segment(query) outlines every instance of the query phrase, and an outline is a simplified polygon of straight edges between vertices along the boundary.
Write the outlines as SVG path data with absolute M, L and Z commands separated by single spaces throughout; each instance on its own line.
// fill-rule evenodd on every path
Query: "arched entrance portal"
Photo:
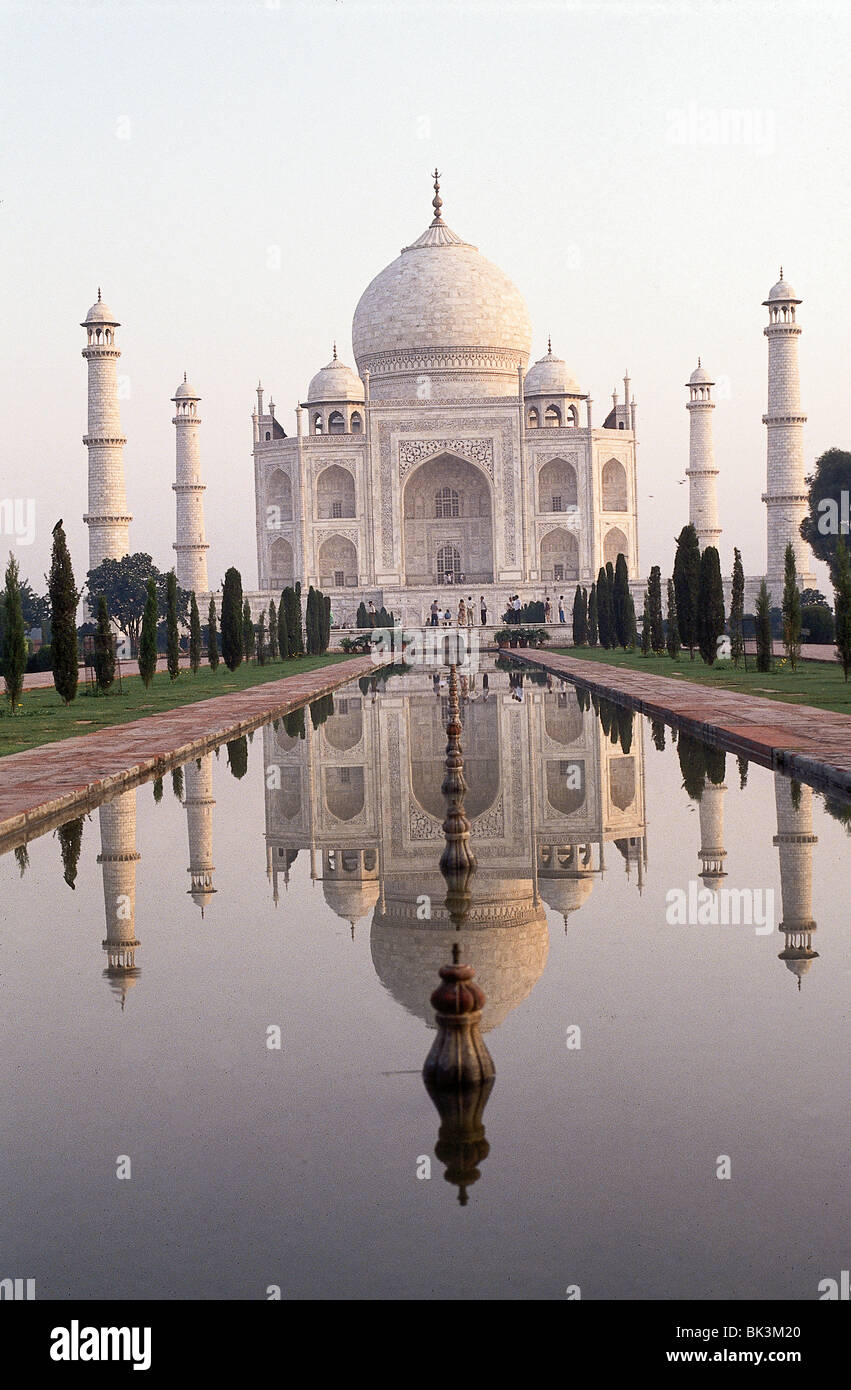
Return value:
M 431 586 L 445 582 L 448 571 L 456 581 L 464 574 L 464 582 L 471 586 L 493 582 L 494 570 L 493 520 L 490 482 L 484 473 L 469 461 L 444 453 L 419 466 L 408 478 L 403 493 L 403 562 L 406 584 Z

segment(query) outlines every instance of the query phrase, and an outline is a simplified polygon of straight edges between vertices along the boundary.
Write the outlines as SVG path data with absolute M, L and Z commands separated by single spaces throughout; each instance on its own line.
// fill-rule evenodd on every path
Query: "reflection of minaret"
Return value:
M 189 890 L 203 917 L 205 908 L 214 892 L 213 879 L 214 868 L 212 855 L 214 799 L 212 795 L 213 757 L 212 752 L 207 752 L 198 760 L 192 760 L 184 768 L 185 789 L 184 804 L 186 808 L 189 842 L 191 886 Z
M 778 958 L 785 961 L 787 968 L 797 975 L 799 990 L 802 976 L 809 970 L 811 961 L 819 955 L 812 947 L 812 934 L 817 928 L 812 916 L 812 846 L 818 842 L 813 832 L 812 807 L 812 789 L 806 785 L 796 784 L 778 772 L 775 776 L 775 791 L 778 832 L 773 841 L 779 850 L 781 884 L 782 918 L 779 929 L 785 934 L 785 945 Z
M 701 841 L 699 856 L 702 862 L 702 868 L 699 875 L 707 888 L 716 891 L 722 886 L 721 880 L 727 876 L 724 867 L 726 852 L 724 845 L 724 812 L 723 799 L 727 789 L 725 784 L 716 784 L 706 778 L 699 805 Z
M 120 998 L 122 1011 L 129 987 L 133 985 L 141 972 L 135 964 L 135 949 L 140 944 L 135 936 L 135 909 L 136 865 L 140 857 L 136 850 L 136 793 L 133 789 L 100 807 L 101 849 L 98 861 L 102 868 L 106 924 L 106 938 L 102 944 L 107 954 L 107 967 L 103 973 L 116 995 Z

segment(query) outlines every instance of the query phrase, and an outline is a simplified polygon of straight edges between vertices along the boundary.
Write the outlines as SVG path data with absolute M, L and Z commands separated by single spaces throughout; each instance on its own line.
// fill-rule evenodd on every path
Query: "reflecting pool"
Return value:
M 38 1298 L 265 1298 L 277 1286 L 283 1298 L 560 1298 L 577 1285 L 583 1298 L 818 1298 L 818 1281 L 847 1267 L 851 941 L 845 908 L 851 845 L 847 807 L 533 671 L 521 678 L 492 661 L 461 689 L 466 806 L 477 863 L 459 931 L 449 918 L 442 874 L 447 688 L 427 671 L 358 683 L 132 791 L 0 858 L 0 994 L 4 1024 L 2 1276 L 34 1277 Z M 487 997 L 481 1024 L 497 1080 L 467 1107 L 436 1107 L 420 1075 L 435 1027 L 430 999 L 456 940 Z

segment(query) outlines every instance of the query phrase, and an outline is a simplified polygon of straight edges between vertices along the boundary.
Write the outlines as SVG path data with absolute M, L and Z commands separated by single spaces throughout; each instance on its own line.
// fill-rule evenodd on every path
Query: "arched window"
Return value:
M 356 500 L 354 479 L 351 473 L 338 465 L 333 465 L 321 471 L 316 484 L 316 514 L 319 519 L 338 518 L 354 518 L 356 513 Z
M 536 408 L 533 407 L 528 410 L 527 422 L 528 428 L 537 428 L 539 425 L 539 416 Z
M 603 558 L 604 564 L 611 563 L 615 565 L 619 554 L 623 554 L 629 566 L 629 552 L 627 538 L 620 528 L 614 528 L 607 533 L 604 541 Z
M 359 412 L 354 411 L 351 416 L 351 433 L 362 433 L 362 418 Z
M 340 434 L 345 432 L 345 421 L 343 415 L 337 411 L 333 411 L 329 418 L 329 434 Z
M 453 582 L 458 582 L 460 578 L 460 555 L 458 549 L 450 544 L 445 544 L 438 549 L 437 556 L 437 575 L 439 583 L 444 583 L 448 574 L 452 574 Z
M 568 409 L 567 413 L 566 424 L 569 426 L 574 427 L 578 426 L 578 409 L 573 403 Z
M 602 511 L 627 511 L 627 476 L 625 468 L 619 460 L 612 458 L 605 463 L 602 472 Z
M 266 431 L 265 434 L 265 440 L 268 441 L 271 439 L 271 435 L 270 431 Z
M 435 499 L 435 517 L 440 518 L 459 517 L 459 495 L 457 491 L 448 487 L 443 487 L 436 492 Z
M 559 410 L 555 405 L 552 404 L 547 407 L 545 415 L 545 426 L 561 426 L 561 414 Z
M 323 422 L 321 413 L 317 412 L 314 417 L 314 433 L 320 435 L 323 433 Z

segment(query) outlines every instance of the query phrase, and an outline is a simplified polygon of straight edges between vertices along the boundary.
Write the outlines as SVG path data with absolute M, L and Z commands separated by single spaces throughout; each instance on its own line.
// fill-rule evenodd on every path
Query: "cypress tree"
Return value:
M 648 589 L 650 632 L 649 640 L 652 651 L 657 654 L 661 654 L 665 648 L 664 621 L 663 616 L 660 566 L 654 565 L 651 569 L 648 582 Z
M 714 546 L 707 546 L 701 555 L 699 577 L 698 616 L 698 641 L 701 657 L 707 665 L 713 665 L 718 653 L 718 640 L 724 632 L 725 618 L 723 588 L 718 551 Z
M 282 592 L 278 607 L 278 646 L 281 660 L 286 660 L 290 656 L 287 620 L 287 593 L 286 589 Z
M 645 592 L 642 624 L 641 643 L 641 650 L 643 655 L 647 656 L 651 649 L 651 632 L 650 605 L 649 582 Z
M 607 576 L 605 568 L 601 567 L 599 571 L 596 590 L 598 629 L 600 645 L 605 649 L 609 649 L 612 644 L 612 617 Z
M 322 594 L 322 639 L 321 652 L 324 654 L 328 649 L 330 643 L 331 627 L 331 601 L 330 596 Z
M 3 649 L 2 651 L 5 687 L 10 704 L 11 713 L 14 714 L 20 705 L 27 658 L 26 638 L 23 617 L 18 563 L 11 551 L 5 576 Z
M 598 611 L 597 588 L 596 581 L 592 583 L 589 595 L 588 612 L 588 637 L 589 645 L 593 648 L 597 646 L 599 636 L 598 621 Z
M 261 614 L 257 630 L 257 661 L 259 665 L 266 665 L 266 613 L 264 609 Z
M 837 539 L 834 561 L 833 574 L 836 649 L 843 668 L 846 683 L 851 665 L 851 564 L 845 537 L 840 533 Z
M 155 804 L 161 804 L 163 797 L 163 777 L 157 777 L 152 784 L 152 791 Z
M 200 617 L 195 593 L 191 592 L 190 606 L 189 662 L 192 673 L 196 674 L 199 668 L 201 659 L 201 632 Z
M 175 573 L 173 569 L 166 575 L 166 605 L 167 651 L 167 668 L 172 681 L 176 680 L 179 673 L 179 639 L 177 609 L 177 583 Z
M 268 613 L 269 633 L 269 651 L 271 662 L 277 662 L 279 653 L 278 638 L 278 625 L 276 608 L 274 600 L 270 600 Z
M 51 661 L 55 688 L 67 706 L 75 697 L 78 683 L 78 651 L 76 621 L 76 611 L 80 595 L 76 587 L 65 535 L 61 522 L 54 527 L 50 576 L 48 582 L 52 626 Z
M 106 692 L 113 683 L 115 674 L 115 651 L 112 631 L 109 620 L 106 598 L 102 593 L 98 601 L 97 629 L 94 646 L 94 669 L 98 689 Z
M 215 671 L 219 663 L 217 617 L 214 597 L 211 596 L 208 613 L 208 661 L 211 669 Z
M 653 718 L 651 722 L 652 737 L 655 748 L 659 751 L 664 751 L 666 746 L 665 731 L 665 725 L 664 720 Z
M 673 659 L 678 659 L 681 648 L 681 642 L 678 623 L 675 588 L 673 579 L 669 578 L 667 582 L 667 599 L 668 609 L 667 632 L 667 647 L 668 655 Z
M 248 744 L 245 735 L 227 742 L 228 767 L 234 777 L 240 779 L 245 776 L 248 766 Z
M 756 663 L 758 672 L 768 672 L 771 668 L 772 645 L 770 613 L 771 607 L 771 597 L 767 589 L 765 580 L 763 577 L 760 587 L 755 607 L 756 625 Z
M 316 603 L 316 592 L 311 584 L 309 587 L 306 606 L 306 645 L 308 654 L 317 654 L 319 638 Z
M 616 562 L 613 591 L 613 611 L 614 629 L 617 643 L 625 649 L 630 645 L 632 636 L 629 608 L 629 591 L 627 565 L 624 555 L 619 552 Z M 634 607 L 633 609 L 633 625 L 634 623 Z
M 627 707 L 618 705 L 616 711 L 617 725 L 620 744 L 623 753 L 627 755 L 630 751 L 633 737 L 634 712 Z
M 64 881 L 74 891 L 76 880 L 83 833 L 83 817 L 77 817 L 59 827 L 57 833 L 60 844 Z
M 587 645 L 589 637 L 588 600 L 588 591 L 583 587 L 581 593 L 581 611 L 580 615 L 581 623 L 581 639 L 582 645 Z
M 304 643 L 302 621 L 301 584 L 298 580 L 294 588 L 287 591 L 289 595 L 289 604 L 287 618 L 291 654 L 295 656 L 304 655 Z
M 356 627 L 359 629 L 364 629 L 371 626 L 365 604 L 362 600 L 358 606 L 356 618 Z
M 693 525 L 688 524 L 683 527 L 677 540 L 673 574 L 679 631 L 682 643 L 689 648 L 690 659 L 694 660 L 694 648 L 698 641 L 698 595 L 700 575 L 700 550 L 697 534 Z
M 232 567 L 227 570 L 224 578 L 221 617 L 222 655 L 229 670 L 233 671 L 241 664 L 244 654 L 243 639 L 243 602 L 241 577 L 238 570 Z
M 581 588 L 577 585 L 573 602 L 572 621 L 572 626 L 573 646 L 583 646 Z
M 631 592 L 627 590 L 626 600 L 627 618 L 628 644 L 631 649 L 637 648 L 638 644 L 638 640 L 637 623 L 635 605 Z
M 242 617 L 243 641 L 243 650 L 246 661 L 250 661 L 255 655 L 256 636 L 249 600 L 245 598 L 243 606 Z
M 156 582 L 153 576 L 147 581 L 147 594 L 143 617 L 139 646 L 138 661 L 139 671 L 146 688 L 149 687 L 156 670 L 157 656 L 157 621 L 158 611 Z
M 794 671 L 800 656 L 801 642 L 801 600 L 798 586 L 795 556 L 792 544 L 788 542 L 786 548 L 784 562 L 784 586 L 782 604 L 783 637 L 785 649 Z
M 172 769 L 172 788 L 174 797 L 182 802 L 184 794 L 184 777 L 183 768 L 179 766 Z
M 706 745 L 700 740 L 681 731 L 677 739 L 678 757 L 683 778 L 683 785 L 689 797 L 697 802 L 701 800 L 706 778 Z
M 744 575 L 740 551 L 734 547 L 734 563 L 732 577 L 731 603 L 729 617 L 729 628 L 731 643 L 731 657 L 734 665 L 737 669 L 741 658 L 746 659 L 743 634 L 744 594 Z

